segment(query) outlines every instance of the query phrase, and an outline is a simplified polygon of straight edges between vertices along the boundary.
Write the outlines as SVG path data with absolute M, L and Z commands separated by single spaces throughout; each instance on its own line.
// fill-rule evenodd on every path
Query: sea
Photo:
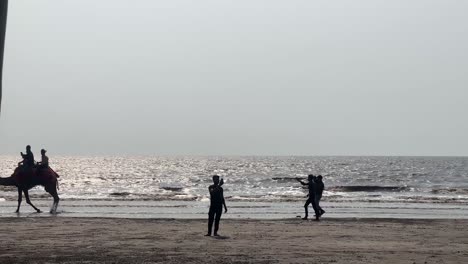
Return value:
M 295 178 L 301 178 L 305 180 L 308 174 L 322 175 L 325 188 L 321 205 L 326 212 L 322 218 L 385 218 L 468 219 L 468 157 L 368 157 L 248 156 L 50 156 L 50 166 L 60 175 L 59 188 L 60 202 L 57 215 L 51 216 L 48 212 L 53 200 L 39 185 L 30 191 L 31 201 L 46 213 L 37 213 L 23 200 L 20 214 L 14 213 L 17 205 L 17 191 L 15 187 L 0 186 L 0 217 L 105 217 L 128 218 L 206 218 L 209 205 L 208 187 L 212 182 L 212 175 L 220 175 L 224 180 L 224 193 L 228 209 L 222 218 L 249 219 L 282 219 L 303 217 L 307 191 Z M 16 156 L 0 156 L 0 176 L 9 177 L 20 159 Z

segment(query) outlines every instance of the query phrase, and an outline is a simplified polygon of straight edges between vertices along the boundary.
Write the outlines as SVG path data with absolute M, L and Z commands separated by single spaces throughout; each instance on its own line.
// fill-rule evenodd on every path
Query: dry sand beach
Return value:
M 63 217 L 33 218 L 0 218 L 0 263 L 7 263 L 468 263 L 468 220 L 348 219 L 325 219 L 319 223 L 311 221 L 302 221 L 298 219 L 272 220 L 226 220 L 221 223 L 220 234 L 225 235 L 219 238 L 205 237 L 206 221 L 202 220 L 112 219 L 106 218 L 67 218 Z

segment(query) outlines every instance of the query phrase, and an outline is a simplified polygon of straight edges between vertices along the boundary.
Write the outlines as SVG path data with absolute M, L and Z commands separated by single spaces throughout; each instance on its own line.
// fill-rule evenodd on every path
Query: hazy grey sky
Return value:
M 333 1 L 265 0 L 226 1 L 218 0 L 155 1 L 151 0 L 16 0 L 10 2 L 4 69 L 4 100 L 0 125 L 0 154 L 15 154 L 31 143 L 36 154 L 44 146 L 51 156 L 58 154 L 177 154 L 360 155 L 468 155 L 468 1 L 458 0 L 337 0 Z

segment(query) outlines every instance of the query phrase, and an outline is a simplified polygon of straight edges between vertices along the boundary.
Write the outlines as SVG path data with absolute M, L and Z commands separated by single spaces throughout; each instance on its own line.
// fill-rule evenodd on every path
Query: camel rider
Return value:
M 21 151 L 21 155 L 23 159 L 23 161 L 18 163 L 18 167 L 19 166 L 23 165 L 31 168 L 33 167 L 35 162 L 34 160 L 34 156 L 31 150 L 31 146 L 29 145 L 28 145 L 26 147 L 26 154 L 23 154 Z
M 41 162 L 38 162 L 38 165 L 40 169 L 48 168 L 49 166 L 49 159 L 45 154 L 47 151 L 45 149 L 41 149 Z

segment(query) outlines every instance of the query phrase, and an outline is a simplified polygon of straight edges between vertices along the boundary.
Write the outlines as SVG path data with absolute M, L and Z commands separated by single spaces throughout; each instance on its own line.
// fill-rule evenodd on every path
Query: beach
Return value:
M 14 213 L 17 207 L 17 189 L 10 186 L 0 186 L 0 263 L 183 263 L 430 263 L 468 263 L 468 186 L 466 182 L 468 158 L 368 157 L 65 157 L 55 157 L 53 166 L 59 174 L 60 198 L 57 214 L 37 213 L 23 200 L 20 214 Z M 322 222 L 302 221 L 307 190 L 297 182 L 296 177 L 304 179 L 307 172 L 324 172 L 325 189 L 321 205 L 326 211 Z M 219 238 L 205 237 L 207 226 L 207 214 L 210 201 L 208 190 L 213 173 L 222 176 L 226 182 L 223 186 L 229 212 L 223 215 Z M 53 200 L 41 186 L 30 190 L 31 201 L 44 212 L 48 212 Z M 4 155 L 0 160 L 0 173 L 6 177 L 13 171 L 16 158 Z
M 221 237 L 205 237 L 206 229 L 206 220 L 196 219 L 142 219 L 96 218 L 42 217 L 18 217 L 0 218 L 0 263 L 468 263 L 468 220 L 382 219 L 324 219 L 319 222 L 296 219 L 270 220 L 228 219 L 221 222 L 220 233 Z

